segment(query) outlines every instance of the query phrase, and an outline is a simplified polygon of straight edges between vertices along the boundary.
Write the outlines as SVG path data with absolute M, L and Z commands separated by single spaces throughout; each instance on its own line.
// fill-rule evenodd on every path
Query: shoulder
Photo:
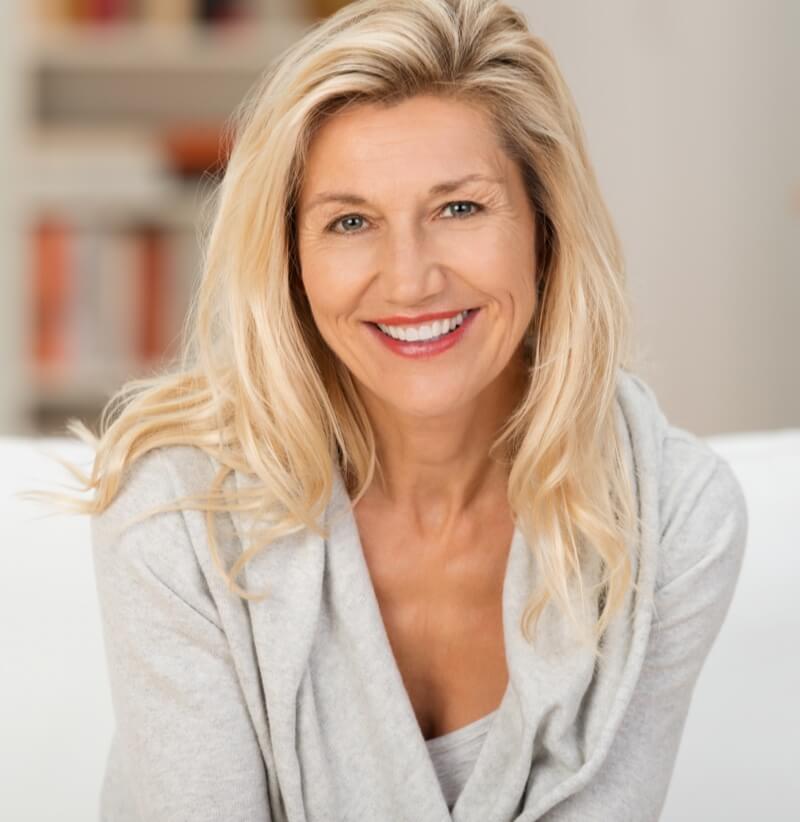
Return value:
M 729 462 L 711 448 L 709 444 L 694 434 L 674 425 L 669 425 L 664 436 L 659 486 L 659 514 L 662 555 L 657 587 L 664 587 L 682 575 L 705 566 L 714 566 L 721 580 L 736 578 L 742 561 L 748 532 L 748 509 L 743 487 Z
M 117 493 L 106 508 L 90 518 L 91 539 L 96 578 L 101 591 L 112 589 L 117 596 L 128 597 L 144 590 L 165 586 L 188 601 L 203 602 L 207 586 L 198 556 L 198 547 L 203 535 L 187 519 L 187 512 L 182 510 L 155 510 L 171 505 L 183 497 L 207 491 L 214 473 L 213 461 L 201 448 L 170 445 L 148 451 L 129 465 L 123 473 Z M 207 615 L 213 620 L 213 610 L 209 606 Z
M 113 498 L 105 509 L 91 518 L 95 524 L 123 523 L 126 517 L 137 517 L 146 511 L 175 501 L 179 496 L 199 491 L 206 487 L 213 475 L 213 465 L 209 456 L 200 448 L 184 445 L 168 445 L 150 450 L 127 465 L 120 478 L 119 485 Z
M 742 561 L 748 529 L 747 504 L 742 486 L 731 465 L 701 437 L 670 422 L 662 410 L 655 391 L 640 377 L 622 369 L 618 369 L 617 396 L 620 419 L 624 421 L 623 445 L 627 449 L 631 466 L 637 475 L 648 474 L 657 499 L 657 522 L 647 523 L 659 547 L 659 555 L 656 590 L 663 588 L 684 575 L 714 566 L 720 582 L 735 579 Z

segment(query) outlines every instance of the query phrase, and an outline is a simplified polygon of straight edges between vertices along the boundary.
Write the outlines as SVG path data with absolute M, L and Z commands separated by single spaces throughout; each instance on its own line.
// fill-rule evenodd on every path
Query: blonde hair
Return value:
M 204 234 L 202 276 L 182 332 L 180 364 L 157 375 L 127 382 L 104 407 L 98 438 L 80 421 L 72 418 L 66 428 L 95 449 L 91 476 L 66 465 L 94 498 L 89 501 L 40 492 L 79 513 L 101 513 L 118 493 L 125 470 L 150 449 L 179 444 L 197 446 L 220 464 L 209 494 L 185 497 L 147 513 L 193 507 L 206 513 L 212 555 L 230 590 L 245 598 L 261 598 L 234 582 L 245 563 L 277 537 L 306 527 L 324 535 L 318 521 L 332 493 L 334 472 L 338 466 L 352 496 L 358 500 L 380 468 L 373 431 L 350 374 L 321 338 L 301 288 L 294 234 L 294 211 L 309 143 L 319 123 L 347 105 L 371 102 L 390 104 L 424 92 L 479 104 L 490 116 L 506 151 L 520 165 L 536 216 L 538 300 L 529 331 L 530 379 L 525 395 L 492 446 L 509 454 L 508 501 L 540 569 L 523 617 L 523 631 L 529 640 L 548 602 L 554 601 L 579 627 L 568 586 L 577 584 L 589 613 L 595 646 L 634 582 L 628 542 L 638 528 L 632 484 L 626 470 L 614 422 L 617 369 L 624 364 L 629 325 L 621 248 L 590 163 L 576 107 L 549 48 L 529 31 L 522 15 L 504 3 L 487 0 L 357 0 L 314 26 L 271 65 L 228 122 L 232 147 L 224 177 L 213 193 L 213 211 Z M 245 511 L 267 526 L 228 570 L 220 560 L 213 527 L 213 511 Z M 224 492 L 222 482 L 234 470 L 256 476 L 257 487 Z M 593 560 L 604 569 L 597 597 L 583 587 L 583 570 Z

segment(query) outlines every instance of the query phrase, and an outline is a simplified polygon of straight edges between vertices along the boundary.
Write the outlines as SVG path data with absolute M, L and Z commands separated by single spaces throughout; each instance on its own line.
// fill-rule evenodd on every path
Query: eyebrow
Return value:
M 439 196 L 451 193 L 467 183 L 477 181 L 494 183 L 502 185 L 506 181 L 502 178 L 491 177 L 478 173 L 472 173 L 460 178 L 439 183 L 431 187 L 429 191 L 429 196 Z M 365 198 L 346 192 L 322 192 L 314 197 L 309 203 L 306 210 L 309 212 L 321 205 L 332 202 L 338 202 L 350 205 L 364 205 L 368 202 Z

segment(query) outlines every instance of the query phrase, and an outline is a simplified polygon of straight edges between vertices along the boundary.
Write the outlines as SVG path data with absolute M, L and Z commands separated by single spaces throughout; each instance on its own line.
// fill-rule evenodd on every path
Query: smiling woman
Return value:
M 577 822 L 589 819 L 647 822 L 660 814 L 695 682 L 732 598 L 748 531 L 744 496 L 729 466 L 696 436 L 668 424 L 653 393 L 627 364 L 629 320 L 622 253 L 593 172 L 577 113 L 551 52 L 511 6 L 491 0 L 358 0 L 313 28 L 272 65 L 232 121 L 235 138 L 207 240 L 205 267 L 189 322 L 180 369 L 126 385 L 107 407 L 98 437 L 76 420 L 69 428 L 97 449 L 91 476 L 73 471 L 93 500 L 56 499 L 92 516 L 93 551 L 117 725 L 102 794 L 102 817 L 109 820 L 446 822 Z

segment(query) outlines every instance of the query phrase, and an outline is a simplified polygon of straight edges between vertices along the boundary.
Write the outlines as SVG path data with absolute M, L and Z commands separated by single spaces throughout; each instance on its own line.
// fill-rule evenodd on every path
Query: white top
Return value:
M 453 731 L 425 741 L 449 810 L 453 809 L 455 802 L 472 771 L 492 720 L 498 711 L 496 710 L 474 721 Z

